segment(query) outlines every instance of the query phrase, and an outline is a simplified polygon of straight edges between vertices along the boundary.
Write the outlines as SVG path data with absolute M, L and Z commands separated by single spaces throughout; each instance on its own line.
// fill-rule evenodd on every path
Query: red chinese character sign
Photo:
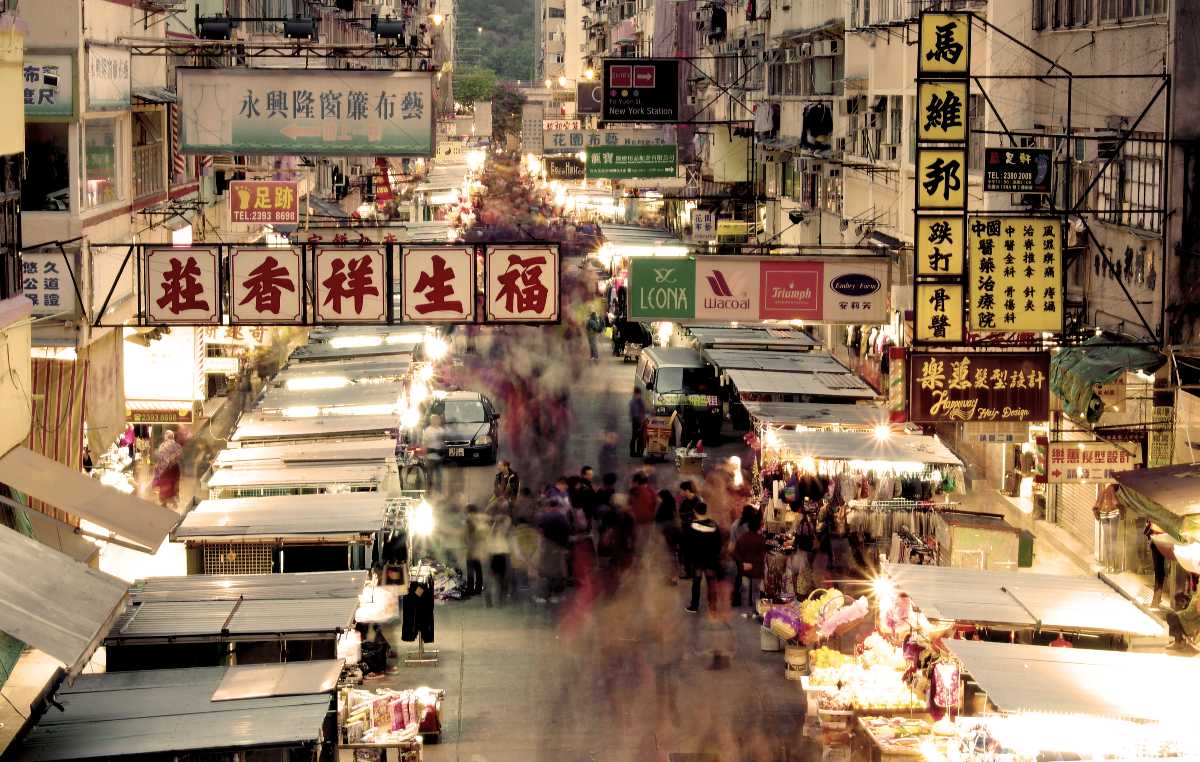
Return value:
M 295 324 L 303 321 L 302 302 L 303 295 L 300 252 L 293 248 L 239 248 L 231 254 L 229 266 L 229 309 L 231 322 L 249 324 Z
M 536 323 L 550 323 L 559 321 L 560 296 L 559 289 L 559 253 L 555 247 L 531 246 L 489 246 L 486 255 L 485 301 L 487 322 Z
M 215 248 L 164 248 L 146 248 L 144 255 L 143 272 L 146 288 L 143 304 L 147 324 L 215 324 L 219 322 L 220 295 L 219 284 L 219 254 Z
M 402 255 L 402 313 L 404 321 L 462 323 L 473 322 L 475 313 L 475 256 L 472 247 L 434 246 L 404 247 Z
M 387 303 L 391 290 L 389 286 L 385 255 L 382 247 L 358 248 L 319 248 L 315 255 L 314 306 L 317 323 L 382 323 L 387 321 L 388 315 Z

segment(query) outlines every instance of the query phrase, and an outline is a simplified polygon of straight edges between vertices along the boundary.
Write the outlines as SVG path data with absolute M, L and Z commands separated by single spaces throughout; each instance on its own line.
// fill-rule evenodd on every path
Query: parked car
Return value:
M 489 398 L 477 392 L 455 391 L 434 399 L 426 412 L 426 425 L 431 416 L 439 415 L 445 432 L 444 438 L 445 448 L 441 454 L 446 460 L 492 463 L 496 462 L 498 451 L 499 416 Z
M 635 387 L 642 391 L 648 410 L 656 415 L 665 416 L 675 412 L 679 414 L 685 442 L 701 438 L 710 443 L 719 441 L 723 417 L 719 383 L 712 369 L 704 363 L 698 351 L 693 349 L 649 347 L 641 351 L 635 373 Z

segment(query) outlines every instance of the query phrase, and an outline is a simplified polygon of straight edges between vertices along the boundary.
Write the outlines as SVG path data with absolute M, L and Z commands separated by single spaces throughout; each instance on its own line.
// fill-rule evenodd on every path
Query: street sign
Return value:
M 680 121 L 679 59 L 639 59 L 621 58 L 603 60 L 601 121 L 613 122 L 671 123 Z
M 183 153 L 211 154 L 432 156 L 434 151 L 432 72 L 411 72 L 363 70 L 207 69 L 182 68 L 177 71 L 182 130 L 181 139 Z
M 990 148 L 985 148 L 984 165 L 984 191 L 990 191 L 1029 194 L 1051 194 L 1052 168 L 1052 153 L 1051 149 L 1031 148 Z
M 997 216 L 971 218 L 968 223 L 969 261 L 971 292 L 971 328 L 976 331 L 1061 332 L 1063 327 L 1061 223 L 1058 218 Z
M 636 179 L 676 177 L 678 172 L 677 163 L 677 145 L 665 145 L 663 146 L 616 146 L 599 148 L 587 151 L 586 166 L 587 179 Z
M 228 197 L 231 223 L 283 224 L 299 224 L 298 182 L 292 181 L 256 181 L 230 181 Z
M 1141 456 L 1112 443 L 1100 442 L 1061 441 L 1047 443 L 1047 483 L 1055 484 L 1103 481 L 1111 481 L 1113 473 L 1132 470 L 1140 466 Z
M 1035 422 L 1047 420 L 1049 413 L 1049 353 L 985 353 L 965 352 L 915 352 L 911 354 L 908 373 L 909 393 L 909 420 L 918 423 L 964 422 Z
M 602 87 L 599 82 L 591 81 L 582 81 L 577 84 L 576 113 L 583 114 L 599 114 L 601 110 L 602 94 Z
M 542 137 L 544 154 L 565 153 L 576 153 L 582 150 L 609 146 L 666 145 L 669 141 L 662 127 L 645 129 L 630 128 L 618 129 L 579 129 L 544 131 Z

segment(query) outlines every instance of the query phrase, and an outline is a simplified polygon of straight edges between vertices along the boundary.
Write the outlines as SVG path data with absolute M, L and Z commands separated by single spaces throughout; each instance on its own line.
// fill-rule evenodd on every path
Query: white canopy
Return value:
M 724 372 L 740 396 L 768 394 L 775 395 L 841 397 L 849 399 L 871 399 L 877 396 L 874 390 L 851 372 L 828 372 L 770 371 L 739 369 L 729 369 Z
M 1059 648 L 949 639 L 947 645 L 1001 713 L 1034 712 L 1083 714 L 1102 717 L 1164 722 L 1183 721 L 1196 724 L 1196 686 L 1200 684 L 1200 659 L 1160 654 L 1117 652 L 1075 648 Z
M 922 435 L 892 434 L 882 441 L 871 432 L 847 431 L 805 431 L 799 432 L 783 430 L 775 433 L 779 440 L 779 444 L 770 446 L 786 455 L 798 457 L 808 456 L 828 460 L 864 460 L 943 465 L 961 465 L 961 461 L 938 438 Z
M 242 537 L 273 538 L 295 536 L 337 536 L 362 534 L 382 530 L 386 523 L 387 497 L 378 493 L 346 493 L 342 494 L 280 496 L 210 500 L 203 501 L 187 515 L 175 533 L 175 539 L 223 538 Z
M 873 429 L 879 425 L 888 423 L 889 417 L 888 411 L 881 406 L 870 404 L 854 404 L 850 403 L 830 404 L 778 402 L 750 402 L 743 403 L 749 415 L 762 425 L 773 426 L 844 427 L 859 429 Z
M 987 570 L 900 564 L 884 564 L 884 571 L 896 585 L 897 591 L 907 593 L 917 607 L 931 619 L 954 620 L 986 624 L 1070 631 L 1125 634 L 1158 638 L 1165 634 L 1161 625 L 1116 591 L 1095 577 L 1036 574 L 1031 572 Z
M 263 442 L 303 439 L 308 440 L 339 437 L 366 437 L 375 438 L 397 428 L 399 419 L 392 415 L 323 416 L 300 418 L 286 418 L 255 413 L 243 416 L 230 440 L 237 442 Z
M 277 468 L 286 465 L 299 465 L 359 463 L 382 463 L 394 456 L 396 441 L 389 436 L 370 439 L 354 439 L 316 444 L 286 443 L 249 447 L 233 447 L 224 449 L 218 454 L 213 468 Z
M 382 482 L 388 475 L 388 468 L 382 464 L 360 463 L 330 465 L 287 466 L 251 468 L 226 468 L 215 471 L 207 482 L 207 488 L 214 489 L 291 485 L 327 485 L 373 483 Z

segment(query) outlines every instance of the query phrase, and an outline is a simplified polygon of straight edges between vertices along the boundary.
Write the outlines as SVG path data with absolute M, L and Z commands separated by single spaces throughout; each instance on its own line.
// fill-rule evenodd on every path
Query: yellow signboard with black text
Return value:
M 964 287 L 960 283 L 944 282 L 942 283 L 921 283 L 916 285 L 915 336 L 918 342 L 929 343 L 961 343 L 965 337 L 964 300 Z
M 917 147 L 917 183 L 916 190 L 918 210 L 962 210 L 966 209 L 968 172 L 967 165 L 967 148 L 963 148 Z
M 1045 332 L 1061 332 L 1063 327 L 1062 260 L 1062 226 L 1058 218 L 1009 216 L 972 217 L 967 224 L 971 294 L 970 326 L 976 331 Z
M 950 276 L 963 276 L 965 269 L 965 256 L 966 242 L 964 228 L 965 217 L 958 215 L 917 216 L 915 242 L 915 272 L 917 276 L 945 277 Z
M 918 54 L 918 76 L 969 76 L 972 13 L 922 13 L 920 19 Z
M 952 81 L 922 81 L 918 85 L 917 140 L 923 142 L 961 142 L 967 140 L 968 101 L 969 91 L 968 83 L 964 80 Z

